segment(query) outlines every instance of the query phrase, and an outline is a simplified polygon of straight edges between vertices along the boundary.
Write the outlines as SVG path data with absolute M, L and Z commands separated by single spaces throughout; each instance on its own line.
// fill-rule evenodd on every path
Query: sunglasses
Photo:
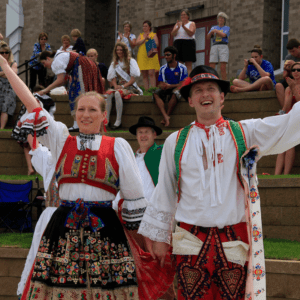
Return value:
M 167 54 L 164 55 L 166 56 L 171 56 L 172 54 L 171 53 L 167 53 Z
M 1 55 L 6 54 L 10 54 L 10 52 L 8 51 L 4 52 L 0 52 Z
M 290 71 L 295 72 L 300 72 L 300 69 L 293 69 Z

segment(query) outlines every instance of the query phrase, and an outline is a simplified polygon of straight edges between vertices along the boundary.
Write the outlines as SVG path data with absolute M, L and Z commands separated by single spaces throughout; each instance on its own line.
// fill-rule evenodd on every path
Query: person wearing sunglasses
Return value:
M 295 62 L 291 67 L 291 73 L 294 78 L 286 77 L 286 80 L 289 86 L 286 88 L 285 93 L 284 105 L 282 109 L 277 113 L 281 115 L 289 112 L 292 108 L 296 102 L 300 101 L 299 92 L 300 94 L 300 62 Z M 275 175 L 279 175 L 283 174 L 285 175 L 290 174 L 294 163 L 296 154 L 295 147 L 294 147 L 282 153 L 277 156 L 275 171 Z
M 0 129 L 4 129 L 6 125 L 8 120 L 8 116 L 12 116 L 14 113 L 16 106 L 16 95 L 0 66 Z M 17 73 L 17 64 L 14 60 L 14 58 L 10 48 L 5 44 L 3 44 L 0 49 L 0 55 L 4 57 L 7 61 L 15 73 Z
M 39 42 L 38 42 L 34 44 L 33 53 L 30 59 L 36 58 L 29 63 L 29 65 L 33 67 L 30 70 L 30 88 L 32 92 L 34 90 L 33 89 L 36 85 L 36 79 L 38 75 L 38 79 L 39 85 L 46 86 L 45 81 L 45 79 L 47 72 L 46 68 L 43 67 L 41 63 L 39 63 L 38 58 L 37 56 L 43 51 L 51 51 L 51 45 L 47 43 L 48 39 L 48 37 L 47 33 L 43 32 L 41 32 L 38 37 Z
M 170 116 L 176 105 L 178 101 L 181 97 L 179 92 L 179 88 L 182 82 L 188 75 L 188 71 L 186 66 L 181 63 L 177 62 L 178 50 L 173 46 L 169 46 L 164 49 L 164 55 L 167 63 L 160 68 L 158 80 L 159 84 L 159 89 L 154 92 L 153 96 L 153 100 L 157 105 L 161 112 L 163 116 L 162 124 L 167 127 L 170 123 Z M 169 96 L 168 108 L 167 112 L 165 109 L 165 103 Z

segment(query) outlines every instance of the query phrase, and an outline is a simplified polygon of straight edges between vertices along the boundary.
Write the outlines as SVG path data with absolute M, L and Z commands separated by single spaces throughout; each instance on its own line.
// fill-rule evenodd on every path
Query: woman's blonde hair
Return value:
M 114 65 L 115 68 L 117 64 L 119 59 L 116 52 L 118 46 L 121 47 L 122 47 L 124 55 L 123 61 L 125 68 L 126 72 L 130 73 L 130 55 L 129 50 L 126 44 L 122 42 L 117 42 L 115 45 L 113 52 L 113 59 L 112 61 Z
M 78 37 L 76 38 L 81 37 L 81 31 L 80 33 L 79 29 L 73 29 L 71 32 L 71 37 Z
M 102 113 L 106 111 L 106 102 L 102 95 L 94 91 L 90 91 L 90 92 L 83 93 L 76 98 L 75 101 L 75 112 L 77 111 L 78 105 L 79 100 L 84 97 L 94 97 L 99 100 L 99 106 Z M 103 134 L 104 134 L 104 125 L 102 121 L 100 128 L 100 133 Z
M 9 64 L 10 63 L 14 62 L 14 57 L 12 52 L 10 48 L 7 44 L 2 44 L 4 45 L 1 45 L 0 49 L 7 51 L 8 51 L 10 52 L 8 60 Z
M 71 40 L 69 36 L 70 35 L 64 35 L 61 37 L 61 41 L 63 44 L 63 40 L 69 40 L 67 41 L 71 42 Z

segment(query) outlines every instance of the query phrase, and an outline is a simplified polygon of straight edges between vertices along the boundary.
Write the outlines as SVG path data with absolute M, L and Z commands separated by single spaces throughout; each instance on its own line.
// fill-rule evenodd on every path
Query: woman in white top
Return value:
M 46 111 L 41 108 L 21 79 L 11 69 L 6 61 L 0 56 L 0 64 L 17 95 L 24 104 L 29 112 L 28 119 L 32 125 L 34 131 L 42 144 L 49 148 L 56 166 L 56 179 L 59 189 L 60 205 L 52 216 L 42 236 L 37 255 L 24 289 L 22 300 L 75 299 L 100 299 L 104 298 L 134 300 L 138 300 L 137 276 L 134 259 L 122 226 L 111 204 L 119 189 L 124 199 L 122 213 L 122 217 L 125 228 L 133 230 L 137 229 L 148 201 L 144 197 L 143 188 L 139 173 L 131 147 L 124 139 L 102 136 L 100 132 L 106 116 L 105 101 L 97 92 L 91 92 L 80 95 L 77 99 L 75 109 L 80 135 L 72 137 L 64 123 L 56 122 Z M 33 148 L 37 145 L 34 137 Z
M 109 122 L 112 103 L 112 99 L 114 95 L 115 97 L 117 117 L 116 121 L 112 127 L 110 128 L 115 129 L 121 127 L 121 122 L 123 106 L 123 99 L 128 100 L 134 95 L 142 95 L 143 93 L 136 83 L 135 78 L 140 76 L 140 70 L 138 65 L 135 59 L 131 58 L 129 52 L 128 48 L 125 43 L 121 42 L 117 42 L 114 49 L 113 54 L 113 60 L 109 68 L 107 78 L 113 88 L 107 91 L 108 96 L 107 99 L 107 119 Z
M 124 33 L 123 34 L 119 32 L 118 31 L 119 38 L 118 36 L 117 42 L 124 42 L 127 46 L 131 55 L 133 55 L 133 49 L 136 45 L 136 37 L 135 35 L 131 33 L 132 27 L 131 22 L 129 21 L 125 21 L 123 24 Z
M 64 85 L 66 78 L 66 74 L 70 74 L 72 78 L 68 95 L 69 95 L 69 99 L 71 114 L 73 117 L 75 116 L 75 99 L 82 93 L 90 91 L 95 91 L 101 94 L 104 94 L 104 88 L 101 73 L 99 72 L 97 64 L 86 57 L 74 52 L 55 52 L 43 51 L 40 57 L 40 61 L 44 67 L 51 69 L 57 77 L 57 79 L 45 89 L 39 92 L 40 95 L 46 94 L 56 87 Z M 73 131 L 78 131 L 78 125 L 74 117 L 74 120 L 74 125 L 68 130 Z
M 187 9 L 183 9 L 180 15 L 181 21 L 177 21 L 171 33 L 172 36 L 174 36 L 174 46 L 178 49 L 178 54 L 177 61 L 184 62 L 187 68 L 189 75 L 192 69 L 192 63 L 196 61 L 196 47 L 195 38 L 196 26 L 194 22 L 189 21 L 190 15 L 189 11 Z
M 59 51 L 67 52 L 72 50 L 73 48 L 73 46 L 71 44 L 71 40 L 69 36 L 67 35 L 63 35 L 61 38 L 62 45 L 59 49 Z

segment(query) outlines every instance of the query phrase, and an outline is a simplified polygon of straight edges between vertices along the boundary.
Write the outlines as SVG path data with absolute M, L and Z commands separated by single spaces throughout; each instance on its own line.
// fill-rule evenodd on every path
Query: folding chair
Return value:
M 32 232 L 32 221 L 31 210 L 30 197 L 32 200 L 32 180 L 24 184 L 15 184 L 0 182 L 0 227 L 3 227 L 12 232 L 16 229 L 22 232 L 25 228 Z
M 35 181 L 37 185 L 38 190 L 36 195 L 33 201 L 32 202 L 32 206 L 36 207 L 37 209 L 37 220 L 38 220 L 43 210 L 43 207 L 45 207 L 45 200 L 46 200 L 43 193 L 40 188 L 39 184 L 39 180 L 37 176 L 35 180 Z

